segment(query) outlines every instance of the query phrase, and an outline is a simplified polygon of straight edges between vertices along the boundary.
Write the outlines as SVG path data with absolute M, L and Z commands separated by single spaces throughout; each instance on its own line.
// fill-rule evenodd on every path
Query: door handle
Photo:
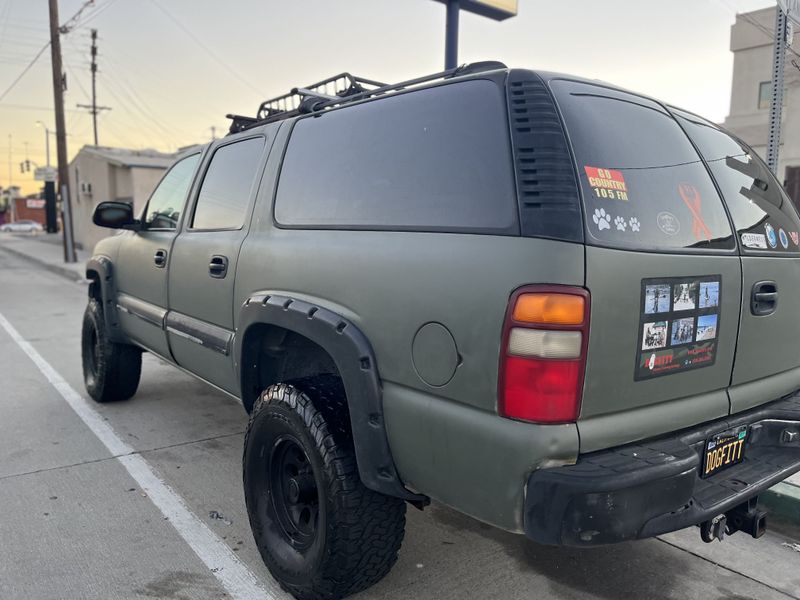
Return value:
M 211 257 L 209 265 L 209 273 L 212 278 L 223 278 L 226 276 L 229 262 L 227 257 L 220 255 L 215 255 Z
M 753 315 L 760 316 L 765 316 L 774 313 L 777 307 L 778 299 L 778 292 L 777 283 L 773 281 L 764 281 L 754 284 L 751 299 L 751 311 Z
M 158 249 L 154 255 L 154 261 L 155 265 L 159 268 L 165 267 L 167 260 L 167 251 L 163 249 Z

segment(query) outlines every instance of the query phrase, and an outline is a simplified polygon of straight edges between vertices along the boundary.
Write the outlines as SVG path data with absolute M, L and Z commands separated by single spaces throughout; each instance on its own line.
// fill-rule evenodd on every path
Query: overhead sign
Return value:
M 37 181 L 52 182 L 56 182 L 57 170 L 53 167 L 37 167 L 34 172 L 34 179 Z
M 518 11 L 518 0 L 460 0 L 460 9 L 496 20 L 501 21 L 517 15 Z M 436 1 L 447 4 L 450 0 L 436 0 Z M 798 0 L 791 0 L 797 3 Z
M 777 0 L 780 7 L 791 21 L 795 23 L 800 24 L 800 0 Z

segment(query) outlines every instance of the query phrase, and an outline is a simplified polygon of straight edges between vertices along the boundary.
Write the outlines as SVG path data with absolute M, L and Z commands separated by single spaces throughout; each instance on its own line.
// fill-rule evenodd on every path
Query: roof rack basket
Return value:
M 355 76 L 346 72 L 304 87 L 292 89 L 289 93 L 262 102 L 259 107 L 255 118 L 236 115 L 226 115 L 233 121 L 229 132 L 234 133 L 277 116 L 287 117 L 293 114 L 300 114 L 313 111 L 312 103 L 329 102 L 370 91 L 378 88 L 385 87 L 386 84 L 369 79 Z
M 438 79 L 453 77 L 484 71 L 507 68 L 503 63 L 492 61 L 461 65 L 457 68 L 395 84 L 386 84 L 373 80 L 354 76 L 346 72 L 302 88 L 294 88 L 287 94 L 262 102 L 255 117 L 228 114 L 227 118 L 232 120 L 229 133 L 233 134 L 255 126 L 301 114 L 306 114 L 341 104 L 369 98 Z

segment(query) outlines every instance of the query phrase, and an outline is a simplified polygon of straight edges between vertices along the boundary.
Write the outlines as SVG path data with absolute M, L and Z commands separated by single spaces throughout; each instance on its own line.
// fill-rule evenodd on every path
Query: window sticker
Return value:
M 780 228 L 779 231 L 779 238 L 781 245 L 784 249 L 788 249 L 789 245 L 789 243 L 788 236 L 784 230 L 784 229 Z
M 767 243 L 765 234 L 749 233 L 742 233 L 741 236 L 742 245 L 748 248 L 757 249 L 767 249 Z
M 712 237 L 712 233 L 702 217 L 702 200 L 699 192 L 695 186 L 685 183 L 681 183 L 678 187 L 680 195 L 692 215 L 692 231 L 694 238 L 698 241 L 711 241 Z
M 585 170 L 588 180 L 590 186 L 598 198 L 603 198 L 628 201 L 628 189 L 622 172 L 617 170 L 585 166 Z
M 709 366 L 715 363 L 718 344 L 721 298 L 721 275 L 691 277 L 644 279 L 641 285 L 641 302 L 637 344 L 636 368 L 634 379 L 639 381 Z
M 670 212 L 664 211 L 657 214 L 657 226 L 663 233 L 669 236 L 676 236 L 680 231 L 680 222 L 674 214 Z
M 777 236 L 774 228 L 771 224 L 767 223 L 764 225 L 766 237 L 770 247 L 774 250 L 777 246 Z

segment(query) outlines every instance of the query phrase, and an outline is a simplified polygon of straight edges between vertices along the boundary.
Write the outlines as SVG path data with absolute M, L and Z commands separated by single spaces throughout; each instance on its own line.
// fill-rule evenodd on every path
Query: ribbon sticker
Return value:
M 704 240 L 711 241 L 712 237 L 712 233 L 702 218 L 702 203 L 699 191 L 693 185 L 684 183 L 678 186 L 679 192 L 685 204 L 692 214 L 692 232 L 696 240 Z

